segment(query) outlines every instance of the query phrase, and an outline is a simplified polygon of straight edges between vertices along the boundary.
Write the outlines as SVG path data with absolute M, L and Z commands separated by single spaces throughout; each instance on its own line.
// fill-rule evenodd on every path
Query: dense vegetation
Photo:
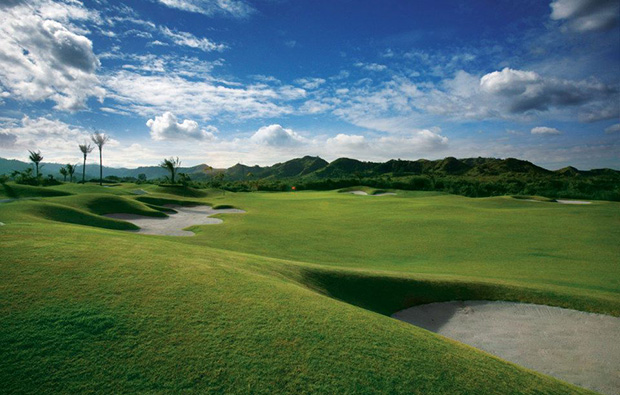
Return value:
M 584 391 L 386 316 L 410 305 L 455 299 L 479 299 L 528 301 L 620 316 L 618 203 L 599 202 L 586 206 L 570 206 L 549 202 L 533 202 L 504 197 L 472 199 L 433 192 L 398 191 L 396 196 L 357 196 L 339 192 L 239 193 L 175 186 L 123 184 L 109 187 L 73 184 L 41 187 L 8 183 L 0 187 L 0 196 L 18 199 L 0 205 L 2 259 L 0 263 L 0 385 L 2 392 L 83 392 L 362 393 L 584 393 Z M 197 236 L 188 238 L 141 235 L 122 231 L 136 229 L 131 224 L 101 216 L 106 213 L 121 212 L 162 217 L 170 211 L 161 207 L 167 203 L 227 205 L 243 208 L 247 214 L 225 217 L 222 225 L 191 227 Z
M 222 188 L 232 191 L 287 191 L 294 187 L 298 190 L 329 190 L 359 185 L 366 185 L 376 188 L 427 191 L 439 191 L 471 197 L 482 197 L 506 195 L 539 195 L 554 198 L 575 198 L 620 201 L 620 171 L 609 169 L 598 169 L 584 172 L 570 166 L 553 172 L 526 161 L 515 159 L 474 158 L 466 159 L 447 158 L 435 161 L 423 160 L 414 161 L 392 160 L 384 163 L 364 162 L 352 159 L 341 158 L 329 163 L 318 157 L 304 157 L 266 167 L 237 165 L 227 169 L 212 169 L 205 165 L 178 169 L 180 183 L 198 188 Z M 114 170 L 106 171 L 108 182 L 169 182 L 163 168 L 135 168 L 133 176 L 120 176 L 112 174 Z

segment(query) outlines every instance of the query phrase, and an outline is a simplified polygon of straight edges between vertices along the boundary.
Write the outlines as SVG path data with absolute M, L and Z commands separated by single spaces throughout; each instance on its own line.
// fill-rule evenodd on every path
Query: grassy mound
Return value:
M 159 206 L 170 205 L 190 206 L 203 205 L 211 205 L 208 203 L 202 202 L 194 200 L 185 200 L 175 199 L 167 197 L 167 198 L 147 196 L 140 196 L 135 198 L 135 200 L 148 204 Z
M 166 217 L 167 215 L 155 206 L 150 207 L 143 203 L 130 198 L 112 195 L 94 194 L 89 194 L 85 195 L 81 195 L 68 199 L 64 198 L 55 200 L 56 202 L 65 204 L 83 209 L 99 215 L 115 213 L 123 213 L 157 217 Z
M 70 195 L 71 193 L 58 190 L 53 187 L 42 187 L 26 185 L 22 185 L 13 183 L 7 183 L 5 184 L 0 184 L 0 198 L 14 199 L 34 197 L 44 197 L 63 196 Z
M 620 306 L 614 293 L 593 295 L 587 292 L 578 293 L 564 287 L 548 287 L 544 289 L 520 286 L 508 283 L 486 282 L 456 278 L 451 279 L 399 276 L 368 272 L 354 272 L 346 270 L 330 270 L 313 268 L 301 270 L 300 283 L 331 297 L 384 315 L 389 315 L 409 307 L 429 303 L 459 300 L 497 300 L 541 304 L 620 316 Z
M 208 196 L 207 191 L 184 186 L 176 185 L 162 185 L 153 189 L 153 192 L 173 195 L 192 198 L 202 198 Z
M 89 212 L 63 205 L 45 202 L 34 202 L 27 205 L 25 211 L 35 217 L 60 222 L 98 227 L 102 228 L 120 230 L 139 230 L 137 226 L 128 222 L 122 221 L 93 214 Z

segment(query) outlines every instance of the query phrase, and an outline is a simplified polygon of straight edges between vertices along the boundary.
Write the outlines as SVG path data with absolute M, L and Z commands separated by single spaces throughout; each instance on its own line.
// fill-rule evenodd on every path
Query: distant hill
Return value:
M 126 168 L 116 168 L 104 166 L 103 169 L 104 176 L 129 177 L 133 177 L 137 178 L 139 174 L 145 174 L 148 179 L 154 179 L 163 177 L 169 174 L 166 170 L 158 166 L 145 166 L 132 169 Z M 23 162 L 23 161 L 0 158 L 0 174 L 9 174 L 15 170 L 22 171 L 33 166 L 32 163 Z M 64 164 L 44 162 L 40 165 L 40 171 L 43 176 L 51 174 L 57 178 L 61 177 L 59 171 Z M 181 167 L 178 172 L 197 175 L 201 174 L 205 174 L 211 171 L 209 166 L 204 164 L 190 167 Z M 86 169 L 86 179 L 99 178 L 99 166 L 95 164 L 87 164 Z M 82 170 L 82 165 L 78 163 L 76 174 L 81 178 Z
M 579 170 L 571 166 L 554 171 L 547 170 L 528 161 L 512 158 L 502 159 L 481 157 L 460 159 L 449 157 L 439 160 L 390 160 L 386 162 L 366 162 L 348 158 L 339 158 L 330 163 L 319 157 L 305 156 L 269 166 L 251 166 L 237 164 L 227 169 L 213 169 L 205 164 L 180 168 L 178 172 L 188 174 L 193 180 L 208 180 L 216 174 L 223 172 L 227 181 L 269 180 L 288 180 L 293 179 L 314 180 L 352 178 L 369 178 L 383 176 L 399 177 L 420 175 L 433 176 L 456 176 L 473 177 L 524 176 L 539 177 L 552 176 L 571 177 L 614 176 L 620 175 L 619 171 L 611 169 L 597 169 L 586 171 Z M 144 173 L 149 180 L 164 177 L 169 173 L 158 166 L 144 166 L 133 169 L 104 167 L 104 176 L 135 177 Z M 32 164 L 16 160 L 0 158 L 0 174 L 9 174 L 15 170 L 21 171 L 32 166 Z M 42 175 L 53 174 L 56 178 L 60 177 L 59 170 L 62 164 L 52 163 L 43 163 L 41 169 Z M 97 165 L 89 164 L 87 168 L 87 178 L 97 178 L 99 174 Z M 78 165 L 77 174 L 81 174 L 82 165 Z

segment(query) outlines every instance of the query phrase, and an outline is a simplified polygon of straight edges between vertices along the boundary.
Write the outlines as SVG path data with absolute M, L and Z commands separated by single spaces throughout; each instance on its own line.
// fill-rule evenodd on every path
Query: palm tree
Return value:
M 174 184 L 175 182 L 175 174 L 181 164 L 181 162 L 178 157 L 175 158 L 171 157 L 169 159 L 165 159 L 161 162 L 159 166 L 169 171 L 171 175 L 171 183 Z
M 70 182 L 73 182 L 73 176 L 76 170 L 77 165 L 67 164 L 66 166 L 66 170 L 68 174 L 70 177 Z
M 91 139 L 95 145 L 99 148 L 100 158 L 100 185 L 102 185 L 102 148 L 105 144 L 105 143 L 109 141 L 109 136 L 108 136 L 103 133 L 99 132 L 96 132 L 91 135 Z
M 83 154 L 84 161 L 83 164 L 83 174 L 82 183 L 86 182 L 85 181 L 85 167 L 87 155 L 88 154 L 92 152 L 94 148 L 89 144 L 83 144 L 78 146 Z
M 35 164 L 36 170 L 36 178 L 39 178 L 39 164 L 43 159 L 42 155 L 41 155 L 40 151 L 35 152 L 33 151 L 29 151 L 30 155 L 29 154 L 29 159 Z
M 59 170 L 60 174 L 63 175 L 64 179 L 64 182 L 66 182 L 66 177 L 67 179 L 68 172 L 67 168 L 63 167 L 62 166 Z

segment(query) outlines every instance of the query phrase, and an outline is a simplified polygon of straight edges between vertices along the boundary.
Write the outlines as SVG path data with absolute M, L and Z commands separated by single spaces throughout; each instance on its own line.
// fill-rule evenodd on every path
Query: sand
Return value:
M 148 194 L 148 192 L 143 189 L 136 189 L 131 191 L 133 194 L 140 195 Z
M 435 303 L 413 307 L 396 313 L 392 317 L 407 322 L 480 349 L 506 360 L 573 384 L 606 394 L 620 394 L 620 318 L 540 305 L 505 302 L 477 301 Z
M 367 192 L 359 190 L 355 190 L 355 191 L 346 192 L 348 193 L 356 195 L 371 196 L 381 196 L 396 195 L 396 193 L 388 192 L 375 194 L 373 195 L 369 195 Z
M 110 218 L 120 219 L 135 224 L 141 228 L 135 232 L 152 235 L 183 236 L 195 236 L 193 232 L 182 229 L 192 226 L 197 225 L 218 224 L 224 222 L 220 219 L 209 217 L 218 214 L 244 213 L 245 211 L 237 209 L 214 209 L 209 206 L 198 206 L 192 207 L 173 205 L 166 205 L 165 207 L 172 208 L 178 212 L 163 218 L 121 213 L 103 215 Z
M 570 200 L 557 200 L 556 199 L 557 203 L 563 204 L 567 204 L 584 205 L 591 204 L 591 202 L 589 201 Z

